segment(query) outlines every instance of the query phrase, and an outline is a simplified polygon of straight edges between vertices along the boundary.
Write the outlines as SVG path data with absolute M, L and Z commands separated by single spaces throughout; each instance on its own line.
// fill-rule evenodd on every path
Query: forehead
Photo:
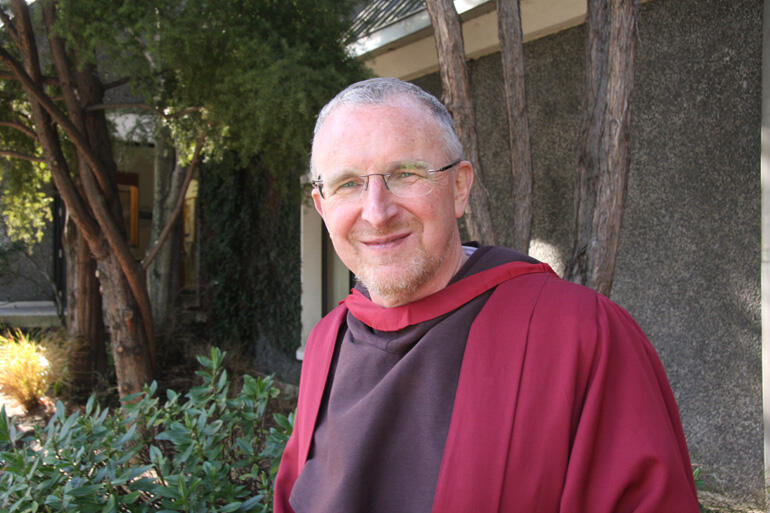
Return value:
M 441 128 L 429 109 L 411 100 L 398 100 L 382 105 L 362 105 L 346 104 L 338 107 L 330 113 L 316 135 L 313 144 L 313 166 L 320 173 L 330 169 L 348 168 L 366 169 L 402 160 L 414 160 L 427 161 L 444 158 L 445 150 Z

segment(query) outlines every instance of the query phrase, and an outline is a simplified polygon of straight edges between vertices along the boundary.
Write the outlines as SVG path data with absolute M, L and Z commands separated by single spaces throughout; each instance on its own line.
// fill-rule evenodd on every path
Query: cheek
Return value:
M 356 216 L 354 212 L 338 211 L 328 212 L 324 219 L 327 230 L 336 248 L 341 243 L 345 243 L 350 232 L 355 222 Z

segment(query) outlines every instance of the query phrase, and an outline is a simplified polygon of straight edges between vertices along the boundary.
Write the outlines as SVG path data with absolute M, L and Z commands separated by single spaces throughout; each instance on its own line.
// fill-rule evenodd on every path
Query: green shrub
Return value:
M 29 410 L 36 406 L 52 384 L 63 381 L 66 371 L 66 351 L 52 339 L 44 340 L 37 342 L 20 330 L 16 329 L 0 336 L 0 390 L 20 403 L 25 409 Z
M 228 398 L 229 381 L 222 365 L 223 352 L 212 348 L 210 358 L 198 357 L 203 385 L 192 389 L 183 397 L 170 389 L 163 404 L 155 395 L 155 382 L 141 394 L 126 398 L 121 409 L 114 412 L 98 407 L 92 395 L 82 413 L 77 411 L 67 416 L 61 403 L 46 427 L 37 429 L 31 434 L 20 433 L 9 421 L 4 410 L 0 410 L 0 510 L 11 512 L 207 512 L 271 511 L 272 485 L 280 456 L 293 424 L 293 416 L 275 415 L 275 425 L 269 426 L 265 418 L 268 401 L 278 394 L 271 377 L 255 378 L 245 375 L 242 389 L 236 397 Z

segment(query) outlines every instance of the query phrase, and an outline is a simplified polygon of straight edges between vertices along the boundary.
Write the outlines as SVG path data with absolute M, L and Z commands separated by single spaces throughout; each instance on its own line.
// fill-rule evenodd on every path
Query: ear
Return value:
M 470 192 L 473 182 L 474 176 L 472 164 L 466 160 L 462 160 L 457 166 L 454 175 L 454 192 L 455 216 L 459 219 L 464 214 L 466 205 L 469 199 Z
M 311 197 L 312 197 L 315 208 L 319 214 L 323 219 L 324 215 L 323 208 L 320 192 L 317 188 L 313 188 L 311 192 Z

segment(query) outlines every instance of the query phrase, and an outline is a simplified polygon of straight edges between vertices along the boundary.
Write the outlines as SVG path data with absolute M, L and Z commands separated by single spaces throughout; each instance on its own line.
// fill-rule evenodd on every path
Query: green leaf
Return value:
M 208 358 L 201 355 L 197 357 L 197 360 L 201 366 L 207 369 L 211 369 L 213 366 L 212 360 Z
M 11 435 L 10 430 L 11 425 L 6 414 L 5 405 L 0 408 L 0 444 L 5 443 L 5 444 L 10 443 L 12 439 Z
M 121 504 L 124 505 L 131 505 L 135 503 L 139 498 L 140 497 L 140 493 L 139 491 L 135 491 L 130 493 L 129 493 L 121 497 Z
M 236 444 L 246 456 L 254 456 L 254 447 L 248 442 L 243 438 L 236 439 Z
M 44 501 L 44 505 L 49 506 L 54 510 L 60 510 L 62 505 L 62 501 L 59 497 L 52 495 L 48 495 Z
M 102 513 L 113 513 L 117 511 L 117 504 L 115 495 L 111 495 L 102 509 Z
M 76 411 L 69 416 L 64 423 L 61 428 L 58 434 L 58 439 L 62 440 L 66 438 L 70 431 L 77 421 L 79 417 L 79 412 Z
M 100 490 L 101 486 L 98 484 L 93 484 L 89 485 L 84 485 L 78 486 L 67 491 L 67 494 L 73 497 L 83 497 L 87 496 L 94 495 Z
M 116 448 L 121 449 L 128 441 L 132 440 L 136 431 L 136 424 L 133 424 L 125 434 L 119 439 L 115 445 Z
M 252 510 L 260 505 L 263 497 L 260 493 L 257 495 L 252 497 L 243 502 L 240 507 L 238 511 L 247 512 Z
M 96 395 L 91 395 L 88 400 L 84 412 L 85 416 L 90 416 L 93 411 L 96 399 Z
M 144 395 L 144 392 L 139 392 L 132 394 L 128 395 L 121 398 L 120 399 L 121 404 L 124 408 L 129 407 L 133 404 Z
M 154 462 L 158 462 L 164 459 L 163 455 L 159 448 L 157 446 L 151 445 L 149 447 L 149 452 L 150 460 Z

